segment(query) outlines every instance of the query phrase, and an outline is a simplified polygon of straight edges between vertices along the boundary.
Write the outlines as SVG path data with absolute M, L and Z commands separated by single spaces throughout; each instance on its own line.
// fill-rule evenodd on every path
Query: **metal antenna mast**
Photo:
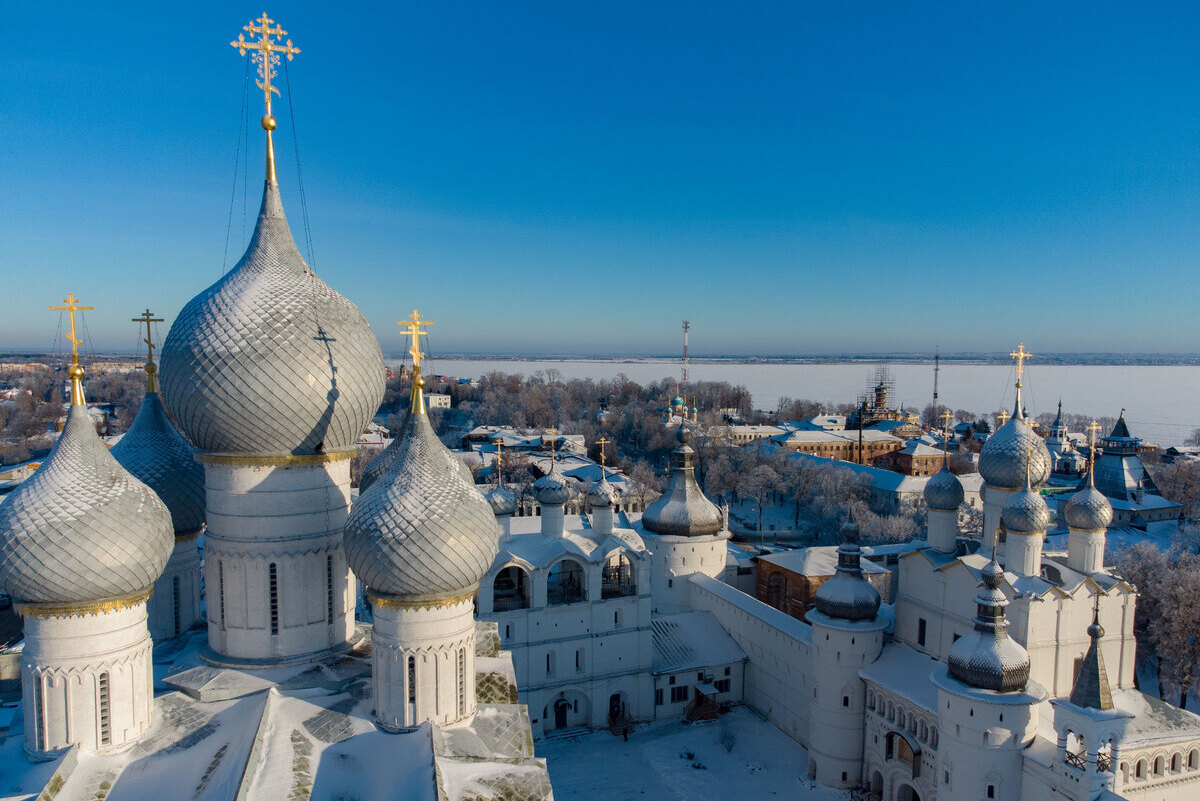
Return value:
M 681 322 L 684 336 L 683 353 L 683 359 L 681 371 L 681 383 L 686 385 L 688 381 L 689 355 L 688 350 L 688 334 L 690 327 L 690 321 L 685 319 Z

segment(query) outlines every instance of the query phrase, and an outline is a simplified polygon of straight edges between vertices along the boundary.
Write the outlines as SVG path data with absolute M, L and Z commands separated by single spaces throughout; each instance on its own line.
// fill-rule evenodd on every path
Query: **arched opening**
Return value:
M 493 611 L 500 612 L 529 608 L 530 604 L 529 580 L 527 572 L 517 565 L 511 565 L 502 569 L 497 575 L 493 583 Z
M 896 801 L 920 801 L 921 797 L 914 787 L 908 784 L 901 784 L 898 788 L 896 794 Z
M 883 796 L 883 777 L 879 771 L 874 771 L 871 776 L 869 786 L 869 790 L 875 800 L 881 801 Z
M 616 552 L 608 557 L 602 571 L 602 599 L 631 596 L 636 594 L 636 588 L 632 563 L 628 557 L 622 552 Z
M 784 606 L 787 595 L 787 578 L 782 573 L 776 572 L 770 574 L 768 579 L 767 596 L 767 603 L 771 606 L 782 611 L 786 611 Z
M 564 559 L 553 566 L 549 571 L 547 586 L 547 605 L 562 605 L 576 603 L 586 600 L 585 576 L 582 566 L 576 561 L 569 559 Z
M 550 731 L 568 728 L 587 726 L 589 721 L 589 708 L 587 698 L 578 692 L 572 691 L 563 691 L 549 705 L 545 712 L 545 731 Z
M 1194 749 L 1188 753 L 1187 764 L 1188 769 L 1195 769 L 1200 768 L 1200 750 Z
M 1163 756 L 1158 756 L 1154 759 L 1153 768 L 1153 772 L 1155 776 L 1159 776 L 1163 775 L 1164 769 L 1165 761 Z

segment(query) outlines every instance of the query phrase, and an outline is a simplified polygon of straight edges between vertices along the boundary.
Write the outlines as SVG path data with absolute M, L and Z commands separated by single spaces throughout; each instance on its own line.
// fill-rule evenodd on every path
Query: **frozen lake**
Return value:
M 1038 365 L 1035 360 L 1027 369 L 1024 396 L 1030 415 L 1054 410 L 1060 398 L 1065 412 L 1116 417 L 1123 407 L 1133 434 L 1165 446 L 1181 443 L 1200 423 L 1200 366 L 1076 366 Z M 692 363 L 689 373 L 694 380 L 721 380 L 748 387 L 757 408 L 773 409 L 782 395 L 828 403 L 851 402 L 865 389 L 875 369 L 871 364 L 763 364 L 730 362 Z M 678 360 L 644 359 L 616 360 L 504 360 L 439 359 L 430 368 L 435 372 L 475 378 L 494 370 L 528 375 L 540 370 L 558 369 L 564 378 L 610 378 L 622 372 L 639 384 L 679 375 Z M 1012 408 L 1014 374 L 1011 365 L 943 363 L 939 380 L 939 401 L 953 409 L 981 412 Z M 932 400 L 933 364 L 896 363 L 888 365 L 895 378 L 897 400 L 919 410 Z

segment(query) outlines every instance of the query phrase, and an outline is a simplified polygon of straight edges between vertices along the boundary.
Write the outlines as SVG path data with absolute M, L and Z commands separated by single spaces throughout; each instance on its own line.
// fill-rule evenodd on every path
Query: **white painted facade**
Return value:
M 203 455 L 197 457 L 206 462 L 207 528 L 205 538 L 205 560 L 209 644 L 215 659 L 223 664 L 255 664 L 316 658 L 346 648 L 354 631 L 353 585 L 341 543 L 349 505 L 351 452 L 343 458 L 277 465 L 242 458 L 233 463 Z
M 689 537 L 653 534 L 638 525 L 638 531 L 651 554 L 651 591 L 653 612 L 660 614 L 670 614 L 691 610 L 689 577 L 697 573 L 716 578 L 723 575 L 727 567 L 730 533 L 727 529 L 714 535 Z
M 162 575 L 155 583 L 148 604 L 148 617 L 151 636 L 157 642 L 168 640 L 188 630 L 199 621 L 203 614 L 202 604 L 201 556 L 197 541 L 200 535 L 198 531 L 191 535 L 177 536 L 174 548 Z
M 145 599 L 115 602 L 110 610 L 97 604 L 86 611 L 55 613 L 54 608 L 31 605 L 21 609 L 25 616 L 25 644 L 22 656 L 22 690 L 26 753 L 33 759 L 53 759 L 74 744 L 91 751 L 118 751 L 134 743 L 151 725 L 153 698 L 151 655 L 152 643 L 148 629 Z

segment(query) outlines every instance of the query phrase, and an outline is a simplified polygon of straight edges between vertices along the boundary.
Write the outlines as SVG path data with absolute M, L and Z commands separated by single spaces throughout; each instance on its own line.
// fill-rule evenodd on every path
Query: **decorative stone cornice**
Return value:
M 206 452 L 196 452 L 195 459 L 203 464 L 233 466 L 258 467 L 301 466 L 316 465 L 349 460 L 358 454 L 357 449 L 345 450 L 311 454 L 247 455 L 241 454 Z
M 142 605 L 150 598 L 151 590 L 121 598 L 112 598 L 85 604 L 38 604 L 17 602 L 13 605 L 17 612 L 23 616 L 39 618 L 68 617 L 106 614 Z
M 426 598 L 404 599 L 393 596 L 381 595 L 368 591 L 367 596 L 372 605 L 390 609 L 409 610 L 449 608 L 465 602 L 473 602 L 478 592 L 474 592 L 441 598 Z

